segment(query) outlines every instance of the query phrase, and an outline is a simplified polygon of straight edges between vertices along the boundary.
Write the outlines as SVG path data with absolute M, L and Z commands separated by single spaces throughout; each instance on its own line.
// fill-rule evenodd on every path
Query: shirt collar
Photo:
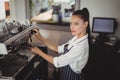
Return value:
M 78 39 L 77 38 L 76 40 L 77 36 L 73 37 L 69 42 L 70 45 L 75 45 L 79 43 L 81 41 L 87 38 L 88 38 L 88 34 L 86 34 L 86 35 Z

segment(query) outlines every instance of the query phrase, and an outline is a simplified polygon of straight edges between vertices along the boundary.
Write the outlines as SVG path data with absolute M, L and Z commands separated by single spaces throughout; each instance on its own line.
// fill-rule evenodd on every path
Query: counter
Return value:
M 34 26 L 37 26 L 41 29 L 56 30 L 57 31 L 65 31 L 70 32 L 70 28 L 69 23 L 63 24 L 53 24 L 45 23 L 47 24 L 41 23 L 39 24 L 34 24 Z

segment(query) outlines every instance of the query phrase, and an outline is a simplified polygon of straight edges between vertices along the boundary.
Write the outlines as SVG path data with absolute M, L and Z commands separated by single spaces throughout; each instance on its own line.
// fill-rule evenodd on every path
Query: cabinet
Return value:
M 28 75 L 25 80 L 48 80 L 48 62 L 43 59 L 39 56 L 36 57 L 36 62 L 34 64 L 35 69 L 32 70 Z M 47 53 L 47 48 L 45 47 L 39 47 L 43 52 Z
M 120 53 L 118 53 L 116 47 L 117 49 L 116 45 L 110 46 L 111 45 L 101 44 L 91 44 L 90 49 L 90 53 L 88 63 L 86 66 L 85 71 L 85 80 L 120 80 L 119 73 L 120 75 L 120 61 L 119 63 L 120 59 Z

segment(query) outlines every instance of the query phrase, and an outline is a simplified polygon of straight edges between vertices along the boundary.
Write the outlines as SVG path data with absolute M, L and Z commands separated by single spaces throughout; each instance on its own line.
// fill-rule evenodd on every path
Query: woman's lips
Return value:
M 72 31 L 70 32 L 75 33 L 77 31 Z

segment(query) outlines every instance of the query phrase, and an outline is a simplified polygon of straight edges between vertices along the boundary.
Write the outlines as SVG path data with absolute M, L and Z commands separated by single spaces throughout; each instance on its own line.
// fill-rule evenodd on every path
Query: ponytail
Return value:
M 83 8 L 82 10 L 78 10 L 72 13 L 74 14 L 71 15 L 76 15 L 80 16 L 81 20 L 82 18 L 85 23 L 87 20 L 88 23 L 88 27 L 87 25 L 86 31 L 88 34 L 88 41 L 90 45 L 91 39 L 90 29 L 89 16 L 89 12 L 87 8 Z

